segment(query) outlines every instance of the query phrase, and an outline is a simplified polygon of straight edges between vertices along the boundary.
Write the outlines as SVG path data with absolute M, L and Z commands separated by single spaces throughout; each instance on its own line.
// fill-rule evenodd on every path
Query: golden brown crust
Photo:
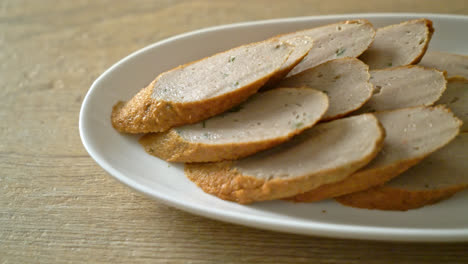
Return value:
M 318 187 L 328 183 L 340 181 L 343 177 L 350 174 L 369 163 L 378 153 L 382 147 L 385 135 L 383 127 L 378 123 L 379 129 L 381 133 L 380 137 L 376 140 L 374 150 L 360 160 L 339 168 L 331 169 L 300 177 L 293 178 L 265 180 L 243 175 L 234 168 L 232 162 L 204 163 L 194 163 L 185 165 L 185 173 L 187 177 L 201 188 L 205 192 L 216 196 L 222 199 L 237 202 L 243 204 L 253 203 L 251 202 L 279 199 L 292 196 Z
M 457 136 L 459 132 L 457 131 L 450 140 L 448 140 L 445 144 L 441 145 L 430 152 L 420 156 L 407 160 L 400 161 L 396 163 L 388 165 L 384 167 L 378 167 L 370 169 L 364 169 L 353 174 L 344 179 L 343 181 L 322 186 L 321 187 L 295 196 L 287 198 L 287 200 L 298 202 L 312 202 L 340 196 L 365 190 L 377 186 L 382 185 L 394 178 L 418 163 L 428 156 L 446 145 Z M 457 119 L 460 127 L 462 122 L 454 116 L 450 109 L 440 105 L 436 108 L 443 108 L 446 112 L 451 113 L 453 117 Z M 393 110 L 388 110 L 386 111 L 382 111 L 379 113 L 395 111 Z M 409 109 L 418 107 L 410 107 Z
M 346 57 L 344 58 L 340 58 L 332 60 L 326 61 L 318 65 L 298 73 L 288 78 L 297 78 L 306 75 L 310 74 L 318 68 L 323 67 L 328 64 L 335 63 L 338 61 L 350 61 L 356 63 L 364 64 L 366 68 L 368 77 L 366 82 L 370 87 L 369 92 L 366 98 L 356 106 L 348 111 L 339 113 L 332 116 L 327 116 L 327 112 L 324 117 L 322 117 L 321 121 L 330 121 L 342 118 L 358 110 L 372 98 L 374 86 L 370 80 L 371 75 L 370 74 L 369 67 L 361 61 L 353 57 Z M 317 89 L 321 91 L 327 92 L 321 89 L 323 87 L 309 87 L 310 88 Z M 283 83 L 278 83 L 278 87 L 282 86 Z M 294 86 L 289 84 L 285 84 L 285 86 Z M 307 87 L 309 86 L 301 86 L 303 87 Z
M 280 81 L 285 78 L 287 74 L 298 64 L 307 56 L 310 50 L 308 52 L 299 58 L 295 61 L 289 66 L 285 68 L 284 69 L 282 65 L 279 71 L 278 71 L 270 77 L 266 83 L 262 86 L 260 90 L 263 91 L 270 90 L 268 89 L 274 88 L 275 85 Z M 284 63 L 288 62 L 286 60 Z
M 359 20 L 354 20 L 346 21 L 346 23 L 351 24 L 361 23 L 359 22 L 361 21 L 365 22 L 363 24 L 369 25 L 373 28 L 374 28 L 373 24 L 369 21 L 366 19 L 357 19 Z M 366 49 L 362 50 L 362 52 L 361 53 L 356 55 L 354 58 L 358 58 L 372 45 L 375 40 L 376 31 L 374 29 L 374 33 L 372 37 L 371 41 L 367 47 Z
M 422 48 L 420 53 L 416 56 L 409 62 L 404 65 L 410 65 L 419 63 L 423 57 L 426 52 L 433 34 L 434 33 L 434 29 L 432 25 L 432 21 L 424 18 L 419 18 L 421 19 L 417 19 L 405 21 L 398 24 L 389 25 L 384 27 L 379 28 L 377 31 L 382 30 L 384 30 L 403 25 L 412 23 L 416 23 L 423 22 L 427 30 L 426 29 L 426 34 L 422 44 L 424 44 Z M 368 54 L 364 53 L 360 57 L 361 60 L 370 65 L 371 68 L 375 68 L 376 66 L 371 63 L 367 58 Z M 379 66 L 376 67 L 380 68 L 389 68 L 387 67 Z M 387 66 L 392 67 L 391 64 Z M 372 49 L 372 46 L 369 47 Z
M 387 68 L 377 69 L 370 70 L 370 72 L 383 71 L 390 71 L 400 69 L 402 69 L 417 68 L 434 70 L 439 72 L 443 73 L 445 78 L 447 79 L 447 75 L 446 71 L 438 70 L 440 69 L 431 68 L 419 65 L 415 65 L 411 64 L 409 65 L 404 65 L 396 66 L 391 68 Z
M 368 77 L 367 84 L 371 85 L 371 89 L 369 92 L 368 97 L 363 100 L 359 105 L 354 108 L 342 113 L 338 114 L 334 116 L 325 117 L 321 120 L 324 121 L 330 121 L 345 117 L 349 115 L 359 109 L 363 106 L 371 99 L 373 94 L 374 86 L 370 80 L 371 75 L 370 74 L 369 66 L 365 65 L 367 66 L 367 71 Z M 343 58 L 338 60 L 348 60 L 352 61 L 356 60 L 360 62 L 358 59 L 350 57 L 346 57 L 348 58 Z M 329 61 L 328 61 L 316 66 L 315 68 L 326 63 L 331 62 Z M 298 74 L 302 74 L 302 71 L 301 73 Z
M 428 205 L 433 204 L 442 200 L 449 198 L 456 193 L 465 189 L 468 187 L 468 185 L 456 185 L 446 188 L 431 190 L 407 190 L 399 188 L 384 186 L 369 189 L 364 191 L 335 198 L 335 200 L 344 205 L 359 208 L 406 211 L 407 210 L 419 208 Z
M 316 28 L 319 28 L 326 27 L 330 26 L 344 24 L 358 24 L 367 25 L 371 28 L 374 29 L 374 28 L 371 22 L 366 19 L 358 19 L 354 20 L 348 20 L 330 24 L 324 25 Z M 377 31 L 373 30 L 373 34 L 371 40 L 365 49 L 362 50 L 360 54 L 356 54 L 353 58 L 357 58 L 360 56 L 371 46 L 375 39 L 376 32 Z M 286 35 L 293 34 L 308 31 L 312 29 L 305 29 L 303 30 L 302 30 L 290 33 L 282 34 L 276 36 L 274 36 L 279 38 Z M 321 63 L 317 65 L 301 71 L 293 74 L 289 77 L 299 74 L 306 70 L 312 69 L 314 68 L 333 59 L 330 59 L 330 60 L 321 62 Z M 288 73 L 293 70 L 294 67 L 290 69 Z M 284 77 L 288 76 L 286 74 Z M 301 62 L 297 63 L 298 64 Z
M 411 167 L 420 162 L 423 158 L 417 158 L 405 161 L 390 165 L 385 167 L 359 171 L 339 182 L 325 185 L 313 190 L 286 199 L 296 202 L 314 202 L 335 197 L 368 189 L 373 186 L 381 185 L 399 175 Z
M 279 71 L 263 86 L 261 90 L 264 91 L 273 88 L 280 81 L 286 77 L 291 70 L 298 64 L 308 55 L 308 53 L 296 61 L 290 66 Z M 364 24 L 373 27 L 373 25 L 366 19 L 359 19 L 355 20 L 351 20 L 343 21 L 336 23 L 329 24 L 317 27 L 317 28 L 326 27 L 334 25 L 347 24 Z M 277 35 L 272 38 L 280 38 L 292 34 L 308 31 L 312 29 L 306 29 L 304 30 Z M 368 46 L 372 45 L 375 35 L 375 31 L 371 41 Z M 359 56 L 366 51 L 364 49 L 360 54 L 356 55 L 355 58 L 359 57 Z M 320 65 L 310 68 L 311 69 Z M 322 64 L 326 62 L 320 63 Z
M 180 137 L 175 130 L 170 130 L 165 132 L 148 134 L 142 137 L 139 142 L 144 147 L 146 152 L 152 155 L 171 162 L 209 162 L 227 160 L 233 160 L 241 158 L 272 147 L 284 142 L 293 136 L 303 131 L 303 128 L 283 137 L 279 137 L 274 139 L 255 142 L 224 144 L 215 144 L 195 143 L 187 141 Z
M 245 138 L 243 142 L 211 143 L 192 142 L 183 138 L 179 133 L 177 129 L 171 129 L 167 131 L 158 133 L 149 133 L 140 138 L 139 142 L 149 154 L 171 162 L 213 162 L 227 160 L 233 160 L 241 158 L 272 147 L 282 143 L 299 134 L 305 130 L 310 128 L 316 124 L 325 113 L 328 106 L 328 98 L 323 92 L 315 91 L 323 102 L 323 108 L 317 114 L 316 118 L 299 127 L 292 129 L 283 135 L 279 135 L 274 138 L 251 140 Z M 292 89 L 290 88 L 280 88 L 275 91 Z M 308 93 L 313 90 L 305 89 Z M 205 132 L 209 133 L 209 129 Z M 264 128 L 269 130 L 269 127 Z
M 446 81 L 451 82 L 461 82 L 463 83 L 468 82 L 468 79 L 464 78 L 466 77 L 460 76 L 453 76 L 446 79 L 448 80 Z
M 132 99 L 127 102 L 119 102 L 112 108 L 111 120 L 113 127 L 120 132 L 129 133 L 139 133 L 162 132 L 167 130 L 173 127 L 195 123 L 221 113 L 241 103 L 252 95 L 280 70 L 280 65 L 276 70 L 270 74 L 266 75 L 252 83 L 227 93 L 207 99 L 194 102 L 184 102 L 186 103 L 162 101 L 152 98 L 153 87 L 162 75 L 162 73 L 146 87 L 139 91 Z M 205 59 L 205 58 L 176 67 L 169 71 L 174 71 Z M 230 50 L 211 55 L 211 57 L 219 54 L 229 52 Z M 254 43 L 243 45 L 246 46 L 253 45 Z M 288 56 L 283 60 L 286 61 Z
M 419 55 L 419 56 L 414 59 L 410 64 L 416 64 L 420 62 L 426 52 L 433 34 L 434 32 L 433 24 L 431 20 L 425 19 L 421 19 L 425 22 L 426 28 L 427 26 L 428 31 L 425 38 L 425 43 L 423 49 Z
M 154 83 L 157 79 L 141 91 L 127 103 L 119 102 L 113 107 L 111 119 L 113 127 L 120 132 L 131 133 L 139 133 L 160 132 L 165 131 L 173 127 L 195 123 L 213 116 L 220 113 L 241 103 L 253 94 L 269 79 L 270 75 L 268 75 L 247 86 L 219 96 L 195 102 L 183 103 L 159 101 L 151 97 L 152 90 Z

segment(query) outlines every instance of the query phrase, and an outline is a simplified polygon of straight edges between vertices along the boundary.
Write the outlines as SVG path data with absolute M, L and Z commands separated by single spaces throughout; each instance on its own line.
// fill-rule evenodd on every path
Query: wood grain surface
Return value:
M 94 1 L 76 0 L 71 1 L 37 0 L 0 0 L 0 233 L 0 263 L 267 263 L 468 263 L 468 244 L 414 244 L 343 240 L 301 236 L 258 230 L 215 221 L 192 215 L 167 206 L 132 191 L 111 178 L 88 156 L 81 143 L 78 131 L 78 118 L 81 102 L 91 84 L 104 70 L 124 56 L 151 43 L 184 32 L 205 27 L 235 22 L 284 17 L 360 12 L 422 12 L 468 14 L 468 2 L 464 0 L 391 0 L 382 1 L 364 0 L 212 1 L 142 0 L 130 1 L 98 0 Z

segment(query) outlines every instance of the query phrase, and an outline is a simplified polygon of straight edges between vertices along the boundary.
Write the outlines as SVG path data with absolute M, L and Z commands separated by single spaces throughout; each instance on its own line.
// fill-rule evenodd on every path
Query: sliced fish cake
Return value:
M 311 127 L 322 118 L 328 107 L 328 97 L 323 93 L 314 89 L 300 88 L 280 88 L 256 94 L 239 106 L 225 113 L 195 124 L 173 128 L 165 132 L 148 134 L 141 138 L 140 142 L 148 153 L 166 160 L 174 162 L 203 162 L 229 160 L 237 159 L 274 146 L 283 142 Z
M 361 109 L 358 110 L 358 113 L 381 111 L 392 110 L 417 106 L 428 106 L 434 104 L 442 95 L 446 89 L 446 80 L 443 72 L 436 70 L 412 65 L 386 69 L 370 71 L 371 76 L 370 80 L 374 87 L 374 92 L 372 96 Z
M 344 116 L 349 113 L 361 107 L 372 95 L 373 89 L 372 85 L 369 81 L 370 75 L 369 76 L 368 66 L 359 60 L 354 58 L 345 58 L 328 61 L 314 68 L 305 71 L 291 77 L 285 79 L 279 83 L 279 86 L 292 87 L 310 87 L 324 92 L 328 95 L 330 105 L 328 110 L 323 119 L 328 120 Z
M 434 107 L 417 107 L 377 113 L 374 113 L 385 129 L 386 135 L 383 148 L 377 157 L 364 168 L 351 175 L 340 182 L 323 186 L 292 198 L 294 201 L 309 202 L 335 197 L 360 191 L 376 186 L 381 185 L 395 177 L 416 164 L 429 155 L 447 144 L 458 134 L 461 121 L 454 116 L 448 109 L 443 106 L 438 106 Z
M 461 55 L 444 52 L 434 51 L 428 51 L 424 56 L 420 62 L 419 65 L 426 67 L 439 69 L 439 70 L 447 72 L 448 78 L 459 77 L 463 78 L 468 79 L 468 55 Z
M 415 64 L 419 62 L 426 51 L 433 33 L 432 21 L 425 19 L 418 19 L 414 20 L 406 21 L 399 24 L 392 25 L 377 29 L 375 40 L 368 50 L 365 51 L 360 58 L 369 65 L 370 69 L 378 69 Z
M 280 70 L 273 75 L 261 89 L 262 91 L 267 90 L 271 88 L 280 81 L 298 64 L 299 64 L 310 51 L 313 46 L 313 41 L 311 37 L 307 36 L 295 36 L 297 37 L 287 38 L 283 39 L 284 42 L 294 46 L 294 50 L 290 55 L 285 63 L 281 66 Z
M 448 81 L 446 92 L 445 92 L 437 103 L 444 104 L 448 107 L 453 111 L 455 115 L 463 121 L 463 125 L 461 128 L 461 132 L 468 132 L 468 80 L 461 78 L 453 78 Z
M 388 210 L 406 210 L 418 208 L 427 205 L 446 199 L 458 192 L 464 190 L 468 187 L 468 134 L 463 133 L 459 135 L 449 144 L 431 155 L 418 164 L 383 186 L 373 188 L 360 192 L 340 197 L 336 200 L 345 205 L 361 208 Z
M 236 161 L 214 163 L 186 164 L 185 169 L 186 176 L 204 191 L 220 198 L 244 204 L 259 201 L 278 199 L 291 196 L 327 184 L 340 181 L 347 176 L 370 162 L 380 149 L 384 138 L 384 131 L 375 117 L 371 114 L 364 114 L 320 124 L 279 146 Z
M 294 75 L 333 59 L 348 57 L 358 57 L 370 46 L 374 39 L 375 31 L 371 23 L 364 19 L 353 20 L 345 21 L 304 30 L 278 36 L 283 40 L 287 40 L 299 36 L 307 36 L 313 39 L 314 45 L 305 58 L 289 72 L 288 76 Z M 294 50 L 290 57 L 282 67 L 284 69 L 289 68 L 296 63 L 293 58 L 298 56 L 294 53 L 298 52 Z
M 272 39 L 265 41 L 246 45 L 229 50 L 198 61 L 183 65 L 159 75 L 150 85 L 143 89 L 129 101 L 125 103 L 120 102 L 114 106 L 111 118 L 114 128 L 121 132 L 136 133 L 161 132 L 173 127 L 197 122 L 223 112 L 244 101 L 258 90 L 266 81 L 277 73 L 294 48 L 290 45 L 278 39 Z M 307 52 L 302 49 L 304 56 Z

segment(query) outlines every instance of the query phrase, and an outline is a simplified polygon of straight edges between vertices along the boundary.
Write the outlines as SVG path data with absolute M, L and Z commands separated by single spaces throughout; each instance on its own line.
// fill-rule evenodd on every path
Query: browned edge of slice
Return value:
M 141 90 L 132 98 L 126 102 L 121 101 L 115 104 L 112 109 L 111 118 L 112 125 L 117 131 L 127 133 L 139 133 L 160 132 L 168 130 L 169 128 L 187 124 L 192 124 L 220 113 L 241 103 L 259 90 L 269 79 L 275 75 L 280 68 L 277 71 L 263 77 L 243 87 L 221 95 L 200 101 L 192 102 L 171 102 L 159 100 L 152 98 L 152 93 L 154 85 L 164 73 L 162 73 L 146 87 Z M 174 68 L 168 71 L 174 71 L 210 57 L 231 51 L 228 50 Z M 257 44 L 257 42 L 240 46 L 236 48 Z M 286 56 L 284 61 L 288 60 Z
M 315 28 L 310 28 L 301 30 L 294 32 L 279 35 L 275 36 L 279 38 L 285 36 L 309 31 L 315 29 L 326 27 L 343 24 L 363 24 L 368 25 L 372 28 L 374 29 L 373 31 L 373 35 L 371 40 L 367 46 L 366 49 L 363 49 L 360 54 L 357 54 L 352 57 L 356 58 L 360 57 L 373 43 L 375 40 L 376 31 L 374 28 L 373 24 L 368 20 L 366 19 L 356 19 L 352 20 L 347 20 L 329 24 L 320 26 Z M 314 68 L 319 65 L 331 60 L 335 59 L 337 58 L 332 58 L 334 59 L 323 60 L 319 62 L 314 66 L 303 69 L 299 71 L 297 71 L 297 69 L 292 68 L 286 77 L 290 77 L 300 73 L 306 70 Z M 299 64 L 303 63 L 302 62 L 302 61 L 298 63 Z M 310 50 L 313 51 L 314 47 Z M 305 56 L 305 59 L 307 59 L 307 56 Z
M 267 140 L 255 142 L 249 142 L 234 144 L 216 144 L 194 143 L 184 140 L 175 130 L 171 130 L 160 133 L 153 133 L 145 135 L 139 140 L 140 144 L 144 146 L 145 151 L 149 154 L 171 162 L 185 162 L 189 163 L 194 162 L 202 162 L 228 160 L 233 160 L 241 158 L 272 147 L 285 141 L 296 134 L 298 134 L 303 131 L 302 129 L 296 133 L 272 140 Z
M 343 180 L 343 181 L 322 186 L 319 188 L 287 198 L 287 200 L 298 202 L 314 202 L 326 199 L 342 196 L 351 195 L 370 188 L 384 184 L 420 162 L 432 153 L 446 145 L 458 135 L 458 131 L 454 136 L 443 145 L 440 146 L 429 153 L 410 159 L 403 160 L 396 163 L 369 169 L 365 168 L 351 175 Z M 459 129 L 461 125 L 461 121 L 453 115 L 451 111 L 440 104 L 438 107 L 443 109 L 459 121 Z M 390 110 L 388 111 L 381 111 L 384 112 L 390 112 L 396 110 Z M 405 109 L 418 108 L 416 107 L 411 107 Z
M 466 77 L 460 76 L 450 76 L 452 77 L 447 77 L 447 81 L 450 82 L 468 82 L 468 79 L 464 78 Z
M 408 172 L 403 174 L 385 185 L 341 197 L 337 197 L 337 201 L 345 205 L 362 208 L 388 210 L 400 210 L 404 211 L 421 207 L 446 199 L 458 192 L 468 188 L 466 165 L 467 150 L 465 146 L 468 134 L 462 132 L 448 145 L 432 154 Z M 419 187 L 414 187 L 416 183 Z
M 374 86 L 370 80 L 370 74 L 369 67 L 364 63 L 358 59 L 353 57 L 345 57 L 326 61 L 312 68 L 303 71 L 292 76 L 288 77 L 278 84 L 278 86 L 284 85 L 290 87 L 294 86 L 290 83 L 288 83 L 288 80 L 294 80 L 313 73 L 321 68 L 339 61 L 351 61 L 356 62 L 366 67 L 368 76 L 367 83 L 370 89 L 367 96 L 357 105 L 353 108 L 346 111 L 347 112 L 343 112 L 333 115 L 331 115 L 327 112 L 321 121 L 330 121 L 344 117 L 358 110 L 368 102 L 372 97 Z M 325 92 L 329 97 L 331 106 L 334 102 L 335 103 L 332 96 L 327 90 L 322 87 L 310 87 L 306 85 L 301 85 L 301 87 L 307 87 L 312 89 L 316 89 Z
M 432 21 L 427 19 L 423 19 L 428 29 L 428 33 L 425 40 L 426 44 L 424 46 L 422 51 L 419 56 L 414 59 L 410 64 L 416 64 L 420 62 L 426 52 L 428 48 L 434 32 L 435 31 L 433 25 Z
M 185 165 L 185 175 L 205 192 L 216 196 L 222 199 L 236 202 L 242 204 L 249 204 L 258 201 L 274 200 L 292 196 L 318 187 L 324 182 L 329 182 L 338 175 L 350 174 L 369 163 L 378 153 L 383 145 L 385 135 L 385 131 L 379 121 L 376 119 L 381 134 L 380 138 L 376 141 L 374 151 L 360 160 L 346 166 L 339 168 L 325 170 L 315 174 L 287 179 L 275 179 L 269 180 L 259 179 L 249 176 L 243 175 L 236 169 L 232 167 L 234 161 L 228 161 L 213 163 L 193 163 Z
M 356 192 L 370 188 L 372 186 L 379 186 L 389 181 L 423 160 L 423 156 L 415 159 L 408 160 L 380 168 L 359 171 L 351 175 L 340 182 L 325 185 L 310 191 L 296 195 L 296 196 L 287 198 L 286 200 L 297 202 L 314 202 Z
M 307 56 L 310 51 L 310 48 L 309 51 L 302 56 L 299 57 L 288 65 L 285 65 L 285 67 L 281 66 L 280 70 L 278 71 L 271 77 L 269 79 L 261 88 L 261 92 L 269 89 L 274 88 L 275 84 L 276 84 L 280 81 L 298 64 Z M 311 42 L 314 43 L 312 39 L 306 36 L 303 36 L 309 38 Z M 288 58 L 284 63 L 283 65 L 287 63 L 289 60 Z M 288 39 L 284 42 L 288 43 Z M 313 48 L 313 44 L 312 43 L 312 48 Z
M 251 95 L 255 94 L 260 87 L 269 79 L 270 75 L 260 79 L 249 85 L 226 94 L 196 102 L 191 102 L 187 103 L 160 101 L 151 97 L 154 82 L 145 88 L 129 101 L 125 103 L 119 101 L 113 108 L 111 119 L 114 128 L 120 132 L 131 133 L 145 133 L 166 131 L 172 127 L 195 123 L 220 113 L 247 100 Z M 128 120 L 127 116 L 133 116 L 132 120 Z
M 457 101 L 446 102 L 448 101 L 443 102 L 444 94 L 439 99 L 438 103 L 443 104 L 447 104 L 448 108 L 452 107 L 453 112 L 463 121 L 463 124 L 461 128 L 461 132 L 466 133 L 468 133 L 468 124 L 466 120 L 468 119 L 468 112 L 462 113 L 459 112 L 458 109 L 454 108 L 451 104 L 457 102 L 460 98 L 455 97 L 452 99 Z M 468 87 L 468 79 L 467 79 L 462 76 L 455 76 L 447 79 L 447 89 L 450 85 L 450 83 L 466 83 Z M 465 104 L 465 108 L 468 108 L 468 105 Z M 448 91 L 445 95 L 446 95 L 450 94 L 449 93 Z
M 462 59 L 465 63 L 468 63 L 468 55 L 464 54 L 457 54 L 445 52 L 435 51 L 433 50 L 426 53 L 423 57 L 419 63 L 419 65 L 429 68 L 433 68 L 446 71 L 447 73 L 447 80 L 449 81 L 453 79 L 463 79 L 468 80 L 468 74 L 462 75 L 456 69 L 457 73 L 453 72 L 453 65 L 446 65 L 447 62 L 451 64 L 454 63 L 458 64 L 457 62 L 449 61 L 455 57 L 460 58 L 464 58 Z M 449 60 L 445 63 L 436 63 L 431 60 L 433 56 L 444 56 Z M 468 70 L 467 65 L 456 65 L 457 67 L 461 67 L 465 68 L 464 72 Z
M 402 22 L 398 24 L 394 24 L 383 27 L 377 29 L 377 33 L 379 30 L 383 30 L 398 26 L 405 24 L 423 21 L 427 29 L 427 33 L 424 39 L 424 43 L 423 47 L 421 51 L 417 56 L 407 63 L 403 65 L 397 65 L 399 66 L 410 65 L 419 63 L 422 59 L 427 50 L 433 34 L 434 33 L 434 29 L 432 21 L 428 19 L 422 18 L 418 18 L 420 19 L 415 19 Z M 392 65 L 391 64 L 386 67 L 381 67 L 375 68 L 366 58 L 367 53 L 366 55 L 365 51 L 359 58 L 369 65 L 371 69 L 371 70 L 375 70 L 385 68 L 392 67 Z M 371 50 L 373 46 L 371 45 L 368 50 Z M 375 43 L 375 38 L 374 41 Z
M 468 185 L 460 185 L 434 190 L 417 190 L 419 191 L 399 189 L 387 186 L 382 186 L 373 188 L 359 192 L 335 198 L 335 200 L 344 205 L 359 208 L 372 209 L 389 210 L 404 211 L 417 208 L 436 203 L 442 200 L 448 199 L 456 193 L 468 187 Z
M 139 140 L 140 144 L 144 147 L 145 151 L 151 155 L 158 157 L 171 162 L 210 162 L 226 160 L 233 160 L 241 158 L 272 147 L 284 142 L 316 124 L 325 113 L 328 106 L 328 101 L 327 96 L 322 92 L 316 91 L 326 102 L 326 106 L 315 122 L 308 124 L 296 129 L 285 135 L 272 139 L 267 139 L 260 141 L 237 143 L 212 144 L 193 142 L 188 141 L 181 137 L 174 128 L 167 131 L 159 133 L 151 133 L 144 136 Z M 291 89 L 289 88 L 279 88 L 282 89 Z
M 402 66 L 398 66 L 390 68 L 378 69 L 373 70 L 369 71 L 372 77 L 372 72 L 385 72 L 403 69 L 419 68 L 433 71 L 438 72 L 442 74 L 445 82 L 444 86 L 441 92 L 437 98 L 427 102 L 423 104 L 415 105 L 407 105 L 396 108 L 382 109 L 376 109 L 373 98 L 372 97 L 378 95 L 375 87 L 381 88 L 385 90 L 385 87 L 380 87 L 375 83 L 371 80 L 370 82 L 374 85 L 374 91 L 372 96 L 364 105 L 352 114 L 360 114 L 364 113 L 373 112 L 389 111 L 396 110 L 400 108 L 407 108 L 421 106 L 430 106 L 437 102 L 442 96 L 446 90 L 449 79 L 447 77 L 447 71 L 441 71 L 437 69 L 433 68 L 428 68 L 423 66 L 417 65 L 404 65 Z M 394 85 L 390 81 L 387 85 Z M 369 105 L 374 104 L 374 107 Z

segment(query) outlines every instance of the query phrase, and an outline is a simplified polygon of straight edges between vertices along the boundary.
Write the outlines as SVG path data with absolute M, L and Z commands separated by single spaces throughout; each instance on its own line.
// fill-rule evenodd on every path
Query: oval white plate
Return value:
M 468 27 L 468 17 L 430 14 L 355 14 L 353 15 L 342 15 L 269 20 L 228 25 L 199 30 L 170 38 L 151 45 L 128 56 L 117 63 L 105 72 L 94 82 L 84 100 L 80 115 L 80 134 L 85 148 L 101 167 L 120 181 L 145 194 L 173 206 L 192 213 L 219 220 L 259 228 L 302 234 L 343 238 L 410 241 L 468 241 L 468 193 L 464 192 L 436 205 L 406 212 L 391 212 L 356 209 L 342 206 L 332 200 L 309 204 L 297 204 L 281 201 L 264 202 L 246 206 L 224 201 L 204 193 L 185 177 L 182 166 L 170 164 L 146 154 L 137 141 L 137 136 L 119 134 L 112 127 L 110 121 L 111 108 L 119 100 L 127 100 L 150 82 L 160 73 L 181 64 L 195 60 L 238 45 L 264 39 L 277 34 L 313 27 L 354 18 L 367 18 L 377 27 L 419 17 L 425 17 L 433 20 L 436 32 L 431 43 L 431 49 L 464 54 L 468 54 L 468 34 L 465 34 Z

